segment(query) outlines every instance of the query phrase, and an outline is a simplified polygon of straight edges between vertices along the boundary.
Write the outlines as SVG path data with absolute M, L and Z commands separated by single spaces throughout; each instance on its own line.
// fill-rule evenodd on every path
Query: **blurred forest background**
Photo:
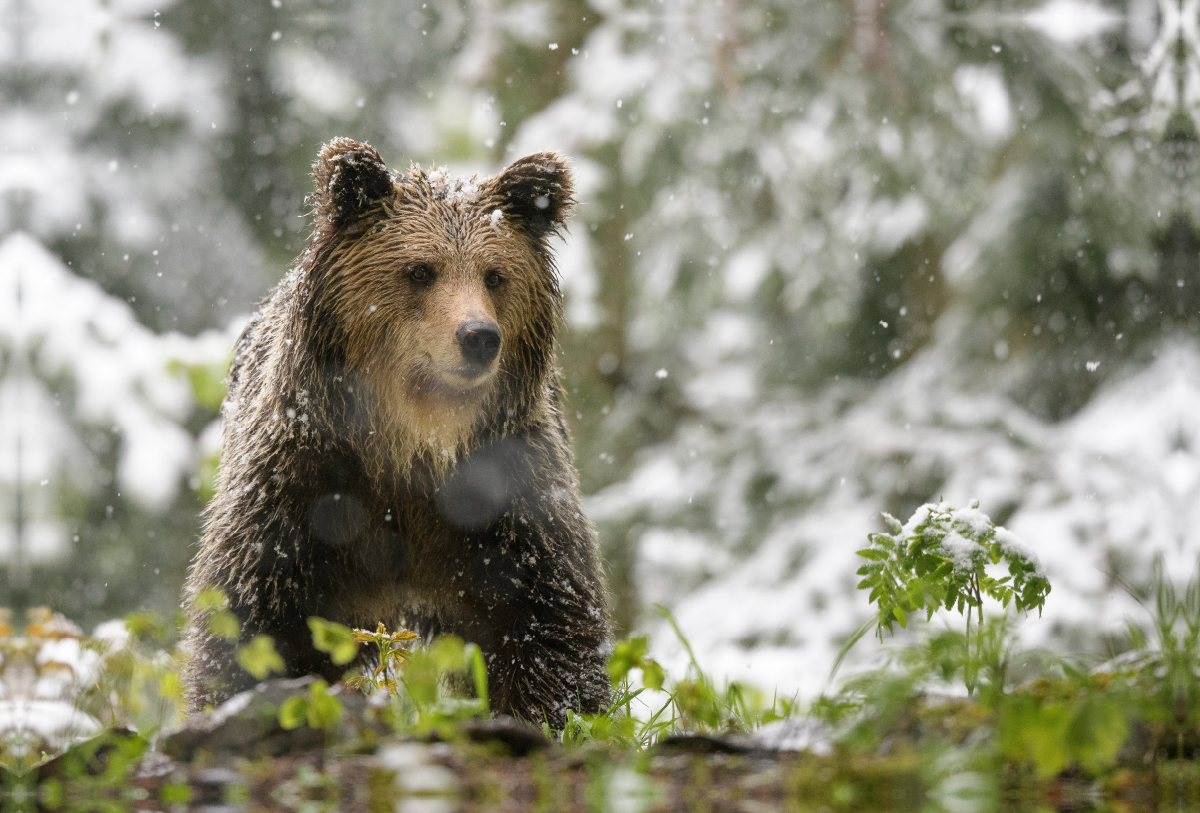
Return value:
M 142 607 L 173 613 L 212 478 L 223 370 L 240 325 L 300 251 L 306 238 L 310 165 L 321 143 L 338 134 L 372 142 L 394 170 L 435 161 L 459 173 L 490 173 L 531 150 L 560 149 L 573 157 L 581 204 L 560 252 L 567 308 L 560 355 L 588 508 L 601 530 L 620 629 L 648 628 L 667 663 L 683 658 L 649 607 L 672 606 L 708 668 L 766 686 L 818 690 L 837 649 L 870 609 L 854 589 L 855 553 L 886 510 L 902 518 L 928 499 L 980 506 L 1034 544 L 1056 588 L 1029 637 L 1070 649 L 1098 648 L 1134 607 L 1118 583 L 1144 584 L 1156 554 L 1182 577 L 1200 552 L 1200 223 L 1195 116 L 1200 96 L 1197 4 L 1191 0 L 993 0 L 174 0 L 0 0 L 0 605 L 47 604 L 87 625 Z

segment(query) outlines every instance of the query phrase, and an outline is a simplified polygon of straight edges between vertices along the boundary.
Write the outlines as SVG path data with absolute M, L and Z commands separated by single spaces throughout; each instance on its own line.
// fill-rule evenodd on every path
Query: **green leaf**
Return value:
M 178 359 L 170 359 L 166 365 L 167 373 L 177 376 L 186 376 L 190 385 L 194 399 L 199 405 L 214 412 L 219 410 L 225 394 L 225 374 L 229 365 L 228 360 L 208 365 L 188 363 Z
M 148 611 L 136 611 L 125 616 L 125 625 L 131 636 L 140 639 L 161 639 L 166 637 L 168 633 L 168 624 L 155 613 Z
M 342 717 L 344 709 L 340 701 L 328 693 L 328 684 L 324 681 L 318 679 L 310 686 L 306 718 L 310 727 L 328 731 L 332 729 Z
M 662 666 L 652 659 L 644 659 L 642 667 L 643 677 L 642 683 L 648 688 L 655 690 L 661 690 L 665 681 L 665 674 Z
M 353 632 L 349 627 L 314 616 L 308 619 L 308 625 L 312 633 L 314 646 L 317 650 L 329 654 L 332 663 L 339 666 L 348 664 L 356 658 L 358 653 L 358 644 L 355 640 Z
M 923 580 L 919 579 L 914 579 L 908 584 L 907 591 L 907 596 L 910 603 L 913 608 L 919 608 L 924 606 L 925 598 L 925 590 Z
M 266 635 L 257 635 L 249 643 L 238 648 L 236 654 L 237 663 L 247 672 L 259 680 L 263 680 L 271 673 L 283 673 L 286 667 L 282 658 L 275 649 L 273 639 Z
M 924 585 L 927 603 L 932 605 L 936 608 L 941 606 L 945 601 L 947 591 L 947 587 L 944 583 L 933 581 L 926 579 Z
M 892 615 L 902 628 L 906 628 L 906 621 L 907 617 L 905 611 L 898 606 L 892 609 Z
M 488 711 L 488 678 L 485 658 L 480 647 L 474 644 L 467 644 L 465 648 L 465 655 L 470 663 L 473 681 L 476 694 L 482 705 L 484 713 Z
M 296 695 L 285 700 L 279 709 L 278 717 L 281 727 L 287 730 L 292 730 L 307 722 L 308 716 L 308 698 L 304 695 Z
M 404 670 L 402 677 L 402 681 L 408 696 L 418 708 L 425 709 L 432 707 L 438 701 L 439 691 L 439 673 L 436 665 L 427 652 L 419 652 L 409 663 Z
M 201 591 L 195 596 L 194 603 L 197 609 L 204 612 L 219 610 L 224 609 L 228 606 L 228 600 L 224 591 L 218 587 L 210 587 Z
M 640 666 L 648 647 L 648 638 L 644 636 L 637 636 L 618 642 L 608 661 L 607 670 L 614 685 L 623 681 L 632 669 Z
M 1042 708 L 1037 716 L 1035 725 L 1025 740 L 1040 778 L 1049 778 L 1058 774 L 1068 764 L 1070 757 L 1067 747 L 1066 735 L 1071 719 L 1069 710 L 1062 703 L 1052 703 Z
M 209 616 L 206 623 L 208 630 L 213 636 L 227 640 L 237 640 L 240 635 L 240 623 L 237 617 L 231 612 L 227 610 L 218 610 Z
M 1077 705 L 1068 736 L 1077 760 L 1085 767 L 1091 770 L 1098 770 L 1109 767 L 1115 763 L 1117 755 L 1128 734 L 1128 727 L 1125 707 L 1119 698 L 1102 695 L 1085 697 Z
M 159 792 L 159 800 L 167 805 L 188 805 L 192 799 L 192 788 L 187 782 L 180 782 L 178 783 L 166 783 L 161 786 Z
M 427 654 L 431 657 L 436 668 L 442 672 L 459 672 L 469 669 L 466 645 L 462 639 L 452 635 L 445 635 L 437 638 L 426 650 Z
M 1063 703 L 1043 703 L 1028 695 L 1009 696 L 1001 708 L 999 727 L 1001 752 L 1009 759 L 1020 762 L 1031 761 L 1040 777 L 1047 778 L 1058 774 L 1070 760 L 1067 737 L 1072 718 L 1070 709 Z
M 863 558 L 874 561 L 886 561 L 889 557 L 888 553 L 874 548 L 867 548 L 856 551 L 857 555 Z

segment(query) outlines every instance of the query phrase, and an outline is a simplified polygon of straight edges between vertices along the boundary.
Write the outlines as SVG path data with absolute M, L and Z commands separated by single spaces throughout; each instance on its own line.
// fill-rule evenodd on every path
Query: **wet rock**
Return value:
M 327 732 L 304 725 L 287 731 L 279 723 L 279 707 L 290 697 L 307 692 L 315 678 L 307 676 L 295 679 L 266 681 L 253 689 L 234 696 L 212 712 L 194 715 L 162 739 L 161 751 L 178 762 L 190 762 L 202 752 L 211 760 L 218 763 L 234 758 L 280 757 L 323 748 L 327 742 Z M 337 730 L 328 735 L 331 741 L 344 742 L 354 739 L 365 726 L 366 698 L 358 692 L 336 685 L 329 692 L 343 704 L 344 712 Z
M 736 754 L 759 758 L 775 758 L 782 754 L 807 751 L 815 755 L 827 755 L 833 748 L 833 731 L 827 722 L 818 719 L 797 717 L 779 720 L 766 724 L 750 734 L 715 735 L 692 733 L 676 734 L 664 738 L 655 745 L 659 752 L 709 755 L 716 754 Z
M 478 743 L 497 743 L 503 745 L 512 756 L 521 757 L 550 747 L 552 743 L 539 729 L 527 723 L 507 715 L 498 715 L 490 719 L 467 721 L 459 727 L 469 740 Z
M 752 733 L 743 735 L 733 735 L 725 739 L 731 744 L 748 752 L 794 753 L 804 751 L 817 755 L 826 755 L 831 752 L 833 745 L 833 731 L 828 723 L 816 718 L 794 717 L 778 720 L 765 724 Z
M 36 765 L 33 769 L 38 782 L 50 779 L 65 780 L 98 775 L 107 771 L 113 761 L 120 761 L 130 767 L 141 757 L 148 745 L 146 740 L 134 731 L 126 728 L 116 728 L 104 732 L 87 740 L 72 745 L 61 753 Z
M 695 754 L 715 754 L 719 753 L 734 754 L 744 753 L 747 749 L 728 738 L 723 738 L 706 734 L 685 733 L 667 736 L 658 741 L 655 747 L 658 752 L 669 752 Z

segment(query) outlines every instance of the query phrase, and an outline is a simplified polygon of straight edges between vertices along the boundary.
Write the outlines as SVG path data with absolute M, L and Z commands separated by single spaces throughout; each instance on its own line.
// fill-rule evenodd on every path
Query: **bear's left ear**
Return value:
M 376 150 L 368 144 L 362 143 L 343 137 L 338 137 L 323 146 L 313 167 L 315 184 L 314 201 L 317 218 L 338 227 L 351 223 L 376 202 L 394 193 L 393 181 L 387 168 Z
M 527 156 L 514 162 L 492 180 L 494 191 L 507 215 L 513 218 L 533 237 L 540 238 L 558 230 L 564 223 L 574 206 L 574 194 L 573 178 L 565 157 L 555 152 L 543 152 Z

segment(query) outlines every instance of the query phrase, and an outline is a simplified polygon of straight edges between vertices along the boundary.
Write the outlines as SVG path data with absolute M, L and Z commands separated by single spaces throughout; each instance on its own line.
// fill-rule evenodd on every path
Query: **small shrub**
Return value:
M 857 571 L 863 578 L 857 586 L 870 591 L 869 600 L 879 607 L 874 627 L 881 639 L 884 630 L 891 632 L 895 623 L 906 628 L 908 614 L 925 610 L 927 620 L 941 608 L 959 611 L 966 618 L 966 645 L 969 653 L 972 643 L 972 613 L 977 614 L 975 649 L 983 645 L 984 622 L 983 607 L 985 596 L 994 600 L 1006 609 L 1011 607 L 1018 612 L 1041 611 L 1051 586 L 1032 551 L 1014 534 L 995 524 L 979 510 L 977 500 L 966 510 L 927 504 L 918 509 L 905 526 L 888 514 L 883 515 L 892 532 L 869 534 L 869 546 L 857 553 L 868 562 Z M 978 678 L 968 657 L 964 678 L 969 695 L 974 692 Z M 999 578 L 989 574 L 988 567 L 1003 564 L 1009 575 Z

